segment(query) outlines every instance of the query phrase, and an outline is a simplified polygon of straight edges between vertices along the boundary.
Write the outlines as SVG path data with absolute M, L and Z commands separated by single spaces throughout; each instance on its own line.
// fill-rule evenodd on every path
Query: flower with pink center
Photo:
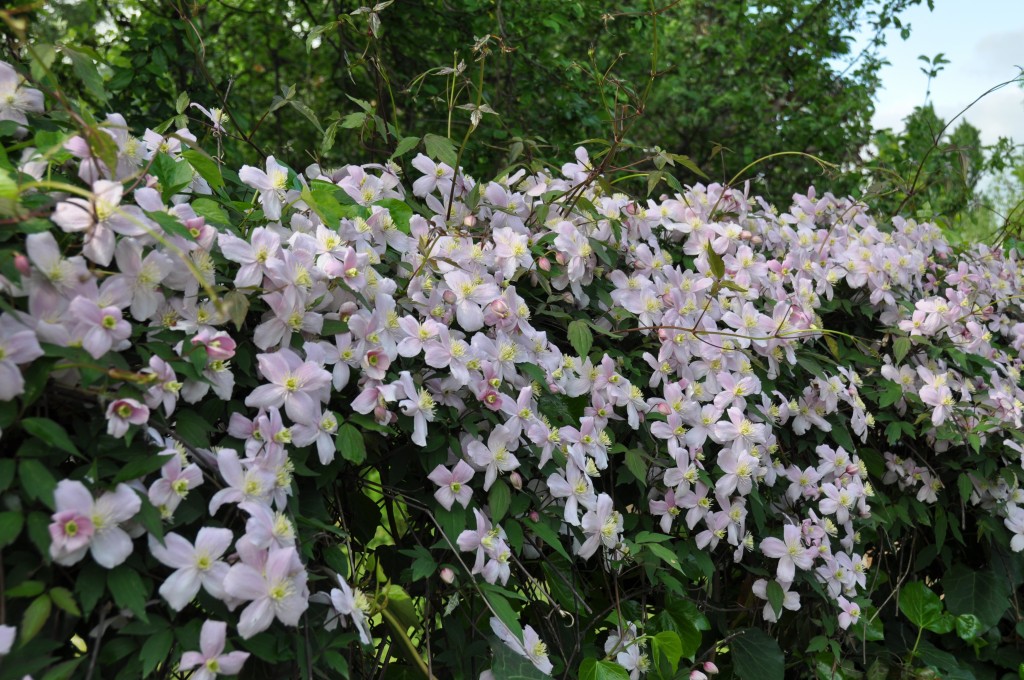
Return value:
M 109 570 L 123 562 L 132 553 L 132 542 L 128 535 L 119 525 L 133 518 L 141 509 L 141 501 L 137 493 L 125 484 L 119 484 L 113 492 L 107 492 L 95 500 L 85 485 L 78 481 L 62 480 L 57 486 L 54 495 L 55 510 L 49 530 L 52 540 L 50 554 L 54 561 L 65 566 L 80 562 L 88 549 L 96 562 Z
M 476 472 L 464 461 L 460 460 L 451 471 L 439 464 L 427 477 L 440 487 L 434 494 L 435 498 L 446 510 L 450 510 L 455 501 L 459 502 L 463 508 L 467 507 L 472 495 L 472 489 L 468 484 Z
M 131 398 L 122 398 L 111 402 L 106 412 L 108 434 L 117 438 L 123 437 L 131 425 L 143 425 L 148 421 L 150 413 L 148 407 Z
M 200 638 L 200 651 L 188 651 L 183 654 L 178 668 L 183 671 L 195 670 L 189 676 L 191 680 L 213 680 L 219 675 L 237 675 L 250 655 L 248 652 L 236 651 L 224 654 L 227 623 L 207 619 L 202 626 Z
M 235 341 L 230 335 L 223 331 L 216 331 L 209 327 L 205 327 L 191 339 L 192 346 L 201 345 L 205 347 L 209 360 L 215 360 L 226 361 L 234 357 L 237 345 Z

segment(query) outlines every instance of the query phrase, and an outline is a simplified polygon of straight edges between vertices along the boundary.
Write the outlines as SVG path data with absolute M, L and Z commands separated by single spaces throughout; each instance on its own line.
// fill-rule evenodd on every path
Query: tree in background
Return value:
M 467 165 L 480 170 L 502 168 L 520 159 L 563 158 L 582 140 L 601 137 L 647 149 L 657 143 L 672 153 L 686 154 L 717 179 L 726 179 L 756 159 L 780 151 L 804 152 L 847 169 L 854 167 L 872 135 L 871 120 L 885 29 L 895 27 L 908 34 L 899 14 L 921 0 L 781 0 L 610 3 L 602 0 L 411 0 L 367 6 L 342 0 L 153 2 L 144 0 L 81 4 L 59 0 L 31 15 L 36 40 L 62 45 L 67 69 L 86 74 L 74 51 L 97 55 L 108 65 L 92 77 L 104 79 L 108 106 L 135 120 L 172 120 L 199 112 L 174 108 L 179 94 L 229 113 L 226 143 L 246 146 L 251 157 L 273 152 L 295 164 L 383 159 L 399 147 L 401 139 L 446 130 L 456 140 L 483 115 Z M 767 193 L 784 199 L 822 176 L 819 168 L 805 158 L 788 156 L 758 166 Z M 861 178 L 851 174 L 829 181 L 836 192 L 856 192 Z M 853 35 L 866 22 L 873 37 L 859 54 L 852 53 Z M 300 149 L 319 149 L 317 158 L 304 156 Z M 99 91 L 86 77 L 83 87 Z

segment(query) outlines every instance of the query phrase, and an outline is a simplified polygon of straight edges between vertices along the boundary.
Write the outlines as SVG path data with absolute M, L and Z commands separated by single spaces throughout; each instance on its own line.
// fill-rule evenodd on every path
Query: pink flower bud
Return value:
M 503 319 L 507 318 L 509 315 L 509 308 L 505 300 L 498 298 L 489 305 L 491 310 L 498 318 Z
M 713 675 L 719 673 L 719 669 L 715 663 L 711 661 L 708 661 L 703 663 L 703 669 L 709 674 Z
M 707 675 L 701 671 L 697 670 L 692 670 L 689 676 L 690 680 L 708 680 Z
M 513 471 L 509 476 L 509 480 L 514 489 L 518 491 L 522 490 L 523 485 L 523 481 L 521 475 L 517 472 Z
M 540 518 L 539 514 L 536 510 L 532 510 L 529 514 L 529 519 L 533 522 L 538 522 Z
M 452 584 L 455 580 L 455 576 L 454 572 L 451 568 L 447 567 L 443 567 L 440 571 L 440 577 L 442 581 L 448 584 Z
M 749 241 L 752 237 L 752 233 L 748 230 L 742 230 L 739 236 L 740 240 Z
M 671 412 L 671 407 L 666 403 L 660 403 L 657 407 L 658 412 L 662 414 L 668 416 Z
M 21 253 L 16 253 L 14 256 L 14 265 L 17 271 L 23 276 L 28 276 L 31 272 L 29 261 L 25 255 Z
M 477 219 L 474 215 L 467 215 L 463 220 L 463 225 L 467 228 L 471 228 L 475 226 Z
M 541 270 L 547 272 L 551 271 L 551 264 L 550 260 L 546 257 L 541 257 L 537 260 L 538 268 Z
M 457 296 L 455 292 L 451 290 L 446 290 L 443 294 L 443 299 L 446 304 L 454 304 L 457 300 Z
M 755 245 L 761 245 L 763 242 L 763 238 L 759 235 L 754 235 L 751 240 L 751 243 Z
M 564 255 L 560 252 L 559 252 L 555 254 L 555 258 L 556 262 L 560 265 L 564 265 L 565 263 L 565 259 Z
M 860 469 L 858 465 L 851 463 L 846 466 L 845 473 L 852 476 L 858 476 L 860 472 Z
M 634 216 L 638 213 L 637 207 L 635 203 L 631 202 L 625 206 L 625 210 L 628 215 Z

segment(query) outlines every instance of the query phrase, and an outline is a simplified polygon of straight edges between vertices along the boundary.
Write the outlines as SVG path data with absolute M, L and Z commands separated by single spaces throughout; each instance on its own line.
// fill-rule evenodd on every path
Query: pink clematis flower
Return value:
M 429 479 L 440 487 L 434 494 L 435 499 L 449 511 L 456 500 L 466 509 L 472 496 L 472 489 L 468 484 L 476 472 L 464 461 L 460 460 L 450 472 L 444 465 L 439 465 L 428 475 Z
M 231 567 L 224 582 L 224 589 L 229 596 L 251 602 L 241 613 L 238 630 L 242 637 L 247 639 L 269 627 L 275 618 L 288 625 L 295 626 L 308 606 L 307 575 L 294 547 L 271 549 L 266 556 L 265 563 L 259 566 L 244 561 Z
M 304 422 L 319 412 L 319 392 L 331 384 L 331 375 L 318 364 L 311 361 L 303 362 L 291 349 L 283 349 L 274 353 L 257 355 L 260 372 L 269 383 L 258 386 L 246 399 L 245 404 L 250 407 L 267 408 L 284 406 L 287 414 L 293 421 Z
M 114 400 L 109 406 L 106 413 L 107 421 L 107 431 L 111 436 L 119 438 L 125 435 L 131 425 L 143 425 L 148 421 L 150 413 L 149 408 L 136 400 L 128 398 Z
M 24 380 L 18 365 L 30 363 L 44 354 L 34 332 L 18 323 L 9 315 L 0 316 L 0 401 L 9 401 L 24 392 Z
M 200 652 L 192 651 L 183 653 L 179 666 L 179 670 L 186 671 L 196 669 L 189 677 L 193 680 L 212 680 L 219 675 L 235 675 L 239 673 L 244 663 L 250 655 L 248 652 L 236 651 L 227 654 L 223 653 L 225 644 L 227 623 L 207 619 L 203 624 L 200 637 Z
M 80 562 L 88 549 L 96 562 L 109 570 L 125 561 L 132 551 L 132 542 L 128 535 L 119 525 L 133 518 L 141 508 L 141 499 L 131 488 L 124 484 L 119 484 L 113 492 L 107 492 L 95 501 L 89 490 L 80 481 L 62 480 L 57 486 L 54 496 L 55 510 L 49 530 L 52 539 L 50 554 L 56 563 L 67 566 Z
M 223 583 L 229 568 L 221 559 L 230 546 L 234 536 L 230 529 L 204 527 L 199 530 L 194 546 L 177 533 L 168 533 L 162 546 L 151 534 L 149 538 L 149 548 L 152 555 L 163 564 L 177 570 L 165 579 L 158 591 L 175 611 L 180 611 L 196 596 L 201 587 L 218 599 L 223 599 L 224 594 Z
M 250 166 L 243 166 L 239 172 L 239 177 L 242 182 L 258 190 L 266 219 L 270 221 L 280 220 L 288 181 L 288 169 L 277 162 L 273 156 L 269 156 L 266 160 L 266 171 Z

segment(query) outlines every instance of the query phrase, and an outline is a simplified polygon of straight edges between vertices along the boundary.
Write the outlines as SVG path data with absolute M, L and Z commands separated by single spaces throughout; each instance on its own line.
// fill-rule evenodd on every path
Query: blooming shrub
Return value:
M 864 203 L 809 190 L 782 214 L 743 187 L 698 185 L 646 202 L 615 192 L 583 149 L 559 170 L 520 167 L 485 182 L 462 171 L 451 143 L 435 138 L 404 175 L 395 158 L 382 165 L 294 169 L 278 159 L 236 169 L 202 150 L 225 130 L 214 114 L 185 128 L 139 131 L 114 113 L 98 123 L 43 107 L 41 93 L 21 81 L 4 111 L 2 289 L 0 356 L 2 616 L 0 678 L 258 677 L 617 678 L 840 676 L 996 677 L 1020 665 L 1017 602 L 1024 544 L 1021 258 L 986 246 L 954 253 L 934 226 L 900 218 L 881 222 Z

